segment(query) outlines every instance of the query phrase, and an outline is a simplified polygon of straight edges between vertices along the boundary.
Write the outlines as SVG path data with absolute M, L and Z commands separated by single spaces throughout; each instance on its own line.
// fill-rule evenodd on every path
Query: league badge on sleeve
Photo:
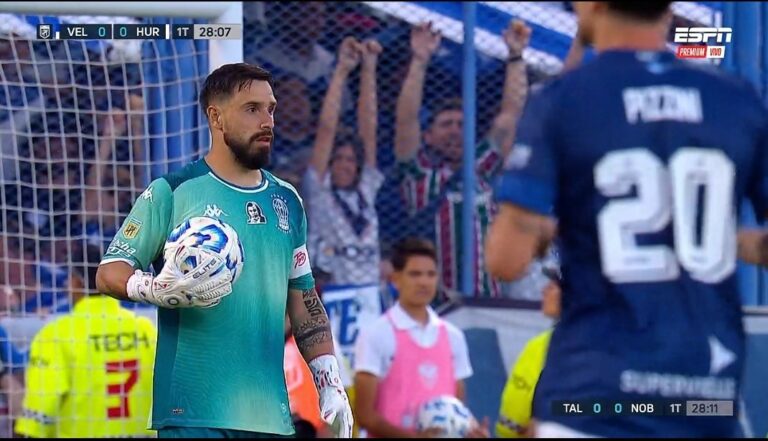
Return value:
M 136 237 L 143 223 L 133 218 L 129 218 L 123 229 L 122 233 L 125 238 L 130 240 Z

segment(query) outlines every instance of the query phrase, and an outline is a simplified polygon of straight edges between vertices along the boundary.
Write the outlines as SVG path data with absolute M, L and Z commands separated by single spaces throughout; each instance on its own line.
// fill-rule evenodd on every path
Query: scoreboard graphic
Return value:
M 664 400 L 630 401 L 592 400 L 581 400 L 577 401 L 552 401 L 551 408 L 553 414 L 564 416 L 568 415 L 605 416 L 638 415 L 669 416 L 735 416 L 735 403 L 731 400 Z
M 37 24 L 37 39 L 42 40 L 67 40 L 71 39 L 81 40 L 85 39 L 100 40 L 154 40 L 163 39 L 167 40 L 176 39 L 213 40 L 241 40 L 243 32 L 242 24 L 106 24 L 77 24 L 61 23 L 58 30 L 54 30 L 51 24 Z

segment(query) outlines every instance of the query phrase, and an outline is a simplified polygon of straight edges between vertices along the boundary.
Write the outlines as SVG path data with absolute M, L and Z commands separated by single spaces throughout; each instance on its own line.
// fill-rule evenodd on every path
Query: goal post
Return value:
M 72 310 L 73 300 L 68 284 L 74 267 L 86 260 L 85 247 L 94 246 L 104 252 L 126 217 L 135 199 L 151 180 L 175 170 L 204 155 L 209 149 L 208 127 L 197 102 L 206 75 L 223 64 L 243 61 L 243 40 L 37 40 L 36 25 L 119 23 L 150 24 L 243 24 L 242 2 L 91 2 L 0 2 L 0 324 L 14 348 L 23 353 L 40 328 L 51 320 Z M 0 392 L 0 437 L 11 437 L 11 417 L 20 415 L 19 399 L 24 391 Z M 125 303 L 139 314 L 155 319 L 155 309 Z M 22 371 L 26 365 L 14 358 L 4 366 L 14 371 Z M 132 415 L 133 420 L 125 419 L 126 428 L 135 423 L 146 424 L 146 415 Z

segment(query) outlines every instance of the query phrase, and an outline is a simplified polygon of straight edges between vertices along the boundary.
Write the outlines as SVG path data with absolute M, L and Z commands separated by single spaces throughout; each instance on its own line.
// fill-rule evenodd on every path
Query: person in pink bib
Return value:
M 438 283 L 437 258 L 434 245 L 426 240 L 409 238 L 395 245 L 392 254 L 393 282 L 399 293 L 398 301 L 378 319 L 362 328 L 356 341 L 354 362 L 355 378 L 355 398 L 354 411 L 359 424 L 369 437 L 409 438 L 437 435 L 434 430 L 416 432 L 416 419 L 418 408 L 423 402 L 441 395 L 452 395 L 464 400 L 464 380 L 473 374 L 466 341 L 462 331 L 439 317 L 429 305 L 436 296 Z M 488 437 L 487 422 L 472 430 L 471 437 Z

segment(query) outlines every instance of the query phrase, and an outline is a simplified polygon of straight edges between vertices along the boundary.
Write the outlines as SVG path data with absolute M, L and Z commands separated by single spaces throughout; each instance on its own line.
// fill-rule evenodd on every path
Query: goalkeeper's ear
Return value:
M 210 127 L 221 130 L 222 128 L 222 118 L 221 113 L 217 107 L 212 105 L 208 107 L 207 111 Z

